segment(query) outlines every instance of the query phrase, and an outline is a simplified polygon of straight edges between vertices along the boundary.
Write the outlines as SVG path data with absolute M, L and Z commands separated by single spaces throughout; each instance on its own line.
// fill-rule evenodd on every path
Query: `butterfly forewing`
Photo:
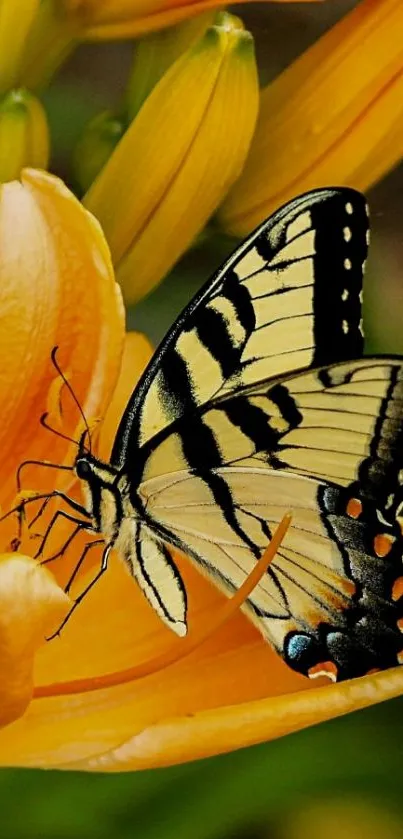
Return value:
M 137 451 L 173 423 L 223 394 L 264 379 L 276 378 L 296 369 L 362 355 L 363 341 L 360 325 L 361 313 L 360 299 L 363 267 L 367 251 L 368 221 L 364 196 L 350 189 L 323 189 L 306 194 L 288 204 L 257 229 L 191 303 L 168 334 L 132 396 L 122 420 L 112 453 L 112 463 L 134 469 Z

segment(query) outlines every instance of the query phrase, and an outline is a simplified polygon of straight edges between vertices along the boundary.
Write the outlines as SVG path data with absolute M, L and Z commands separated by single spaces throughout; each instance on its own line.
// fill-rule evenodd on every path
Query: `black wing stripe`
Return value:
M 240 429 L 251 441 L 258 452 L 263 448 L 270 450 L 277 447 L 279 437 L 279 433 L 269 425 L 267 413 L 256 405 L 253 405 L 247 397 L 239 397 L 235 399 L 229 399 L 224 406 L 220 406 L 219 410 L 223 411 L 232 424 Z
M 198 337 L 220 366 L 223 378 L 230 376 L 234 369 L 239 363 L 241 352 L 245 342 L 245 337 L 241 345 L 234 341 L 234 336 L 230 329 L 230 325 L 219 312 L 207 306 L 199 320 L 196 328 Z
M 188 406 L 193 402 L 193 397 L 189 372 L 186 361 L 178 351 L 172 350 L 168 363 L 162 363 L 160 368 L 159 389 L 160 397 L 164 405 L 166 411 L 172 421 Z
M 235 308 L 239 322 L 244 329 L 246 334 L 249 335 L 254 331 L 256 321 L 255 316 L 254 309 L 250 294 L 248 292 L 237 279 L 233 271 L 230 271 L 223 283 L 221 293 L 228 301 L 232 303 Z

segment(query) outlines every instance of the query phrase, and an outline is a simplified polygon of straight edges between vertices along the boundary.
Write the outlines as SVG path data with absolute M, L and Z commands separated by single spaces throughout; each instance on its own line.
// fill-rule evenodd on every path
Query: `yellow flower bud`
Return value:
M 85 204 L 100 220 L 109 243 L 118 277 L 128 302 L 134 302 L 146 294 L 157 284 L 196 237 L 242 170 L 254 129 L 258 106 L 258 85 L 252 36 L 240 27 L 239 20 L 228 15 L 223 25 L 210 27 L 202 38 L 176 61 L 155 87 L 84 199 Z
M 133 65 L 127 93 L 127 101 L 128 113 L 130 120 L 136 116 L 142 105 L 157 83 L 174 62 L 203 35 L 208 26 L 212 24 L 216 16 L 216 12 L 206 12 L 203 14 L 177 25 L 149 35 L 138 41 L 136 45 Z
M 28 92 L 23 90 L 16 90 L 7 95 L 0 104 L 0 182 L 18 179 L 22 168 L 29 166 L 36 168 L 46 168 L 49 154 L 49 139 L 47 121 L 44 110 L 38 99 Z

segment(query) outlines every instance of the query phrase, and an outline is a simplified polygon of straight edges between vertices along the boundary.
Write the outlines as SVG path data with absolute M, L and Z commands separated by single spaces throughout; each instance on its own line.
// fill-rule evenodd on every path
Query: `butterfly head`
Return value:
M 87 450 L 83 450 L 79 449 L 74 465 L 74 470 L 78 478 L 89 485 L 90 490 L 105 488 L 105 489 L 112 488 L 116 481 L 117 473 L 115 469 L 108 464 L 95 457 L 92 453 Z

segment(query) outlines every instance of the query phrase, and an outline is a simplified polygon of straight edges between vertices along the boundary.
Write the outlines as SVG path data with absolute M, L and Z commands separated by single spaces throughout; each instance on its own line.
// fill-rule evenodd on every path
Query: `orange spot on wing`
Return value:
M 397 620 L 397 626 L 400 631 L 403 632 L 403 618 L 401 618 Z
M 397 601 L 403 594 L 403 577 L 398 577 L 395 581 L 392 588 L 392 600 Z
M 395 541 L 395 537 L 388 534 L 379 534 L 375 536 L 373 545 L 375 554 L 379 557 L 383 557 L 387 555 L 390 551 Z
M 348 502 L 346 509 L 346 514 L 350 517 L 357 519 L 361 514 L 363 509 L 362 504 L 360 500 L 355 498 L 351 498 Z
M 308 677 L 312 679 L 317 678 L 324 676 L 330 679 L 331 681 L 336 682 L 338 673 L 337 667 L 334 662 L 330 661 L 326 661 L 318 664 L 312 667 L 308 671 Z
M 354 582 L 350 580 L 346 579 L 342 579 L 340 587 L 345 594 L 350 597 L 354 595 L 356 591 L 356 586 Z

